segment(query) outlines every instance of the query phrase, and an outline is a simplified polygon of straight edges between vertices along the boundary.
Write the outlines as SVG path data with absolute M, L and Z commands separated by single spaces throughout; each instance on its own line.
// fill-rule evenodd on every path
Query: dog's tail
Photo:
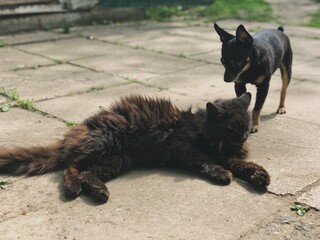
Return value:
M 96 131 L 90 132 L 88 128 L 83 125 L 73 127 L 65 136 L 63 140 L 59 140 L 57 143 L 46 146 L 34 147 L 29 148 L 25 147 L 9 149 L 4 148 L 0 148 L 0 174 L 21 175 L 28 175 L 26 176 L 38 175 L 50 172 L 56 171 L 63 168 L 72 162 L 75 163 L 79 163 L 89 158 L 102 151 L 106 144 L 103 140 L 102 131 Z
M 279 31 L 284 32 L 284 28 L 281 26 L 279 26 L 278 29 Z

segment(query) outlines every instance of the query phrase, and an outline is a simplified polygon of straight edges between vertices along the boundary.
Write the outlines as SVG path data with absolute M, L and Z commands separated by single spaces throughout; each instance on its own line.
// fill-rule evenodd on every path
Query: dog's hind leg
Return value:
M 279 114 L 284 114 L 286 113 L 285 104 L 285 100 L 286 96 L 287 88 L 290 82 L 291 78 L 292 70 L 291 72 L 292 58 L 292 52 L 290 48 L 285 55 L 284 58 L 283 62 L 280 67 L 281 72 L 282 84 L 281 94 L 280 99 L 280 103 L 277 112 Z

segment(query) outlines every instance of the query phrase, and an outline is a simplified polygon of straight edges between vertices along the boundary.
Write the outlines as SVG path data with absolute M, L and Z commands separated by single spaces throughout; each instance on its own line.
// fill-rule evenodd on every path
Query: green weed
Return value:
M 27 110 L 32 111 L 36 110 L 35 104 L 33 99 L 29 100 L 31 99 L 22 100 L 20 99 L 18 93 L 17 94 L 16 90 L 7 90 L 3 88 L 1 88 L 0 91 L 0 95 L 1 95 L 7 98 L 12 101 L 17 105 L 22 108 Z M 6 112 L 10 110 L 12 106 L 11 104 L 6 104 L 8 105 L 4 105 L 0 110 L 2 112 Z
M 88 93 L 91 92 L 96 92 L 100 91 L 104 89 L 105 88 L 101 86 L 99 87 L 92 87 L 87 91 Z
M 181 53 L 177 55 L 177 57 L 182 58 L 186 58 L 186 55 L 182 53 Z
M 65 24 L 62 28 L 62 32 L 65 34 L 69 34 L 70 32 L 70 28 L 71 28 L 70 24 Z
M 296 203 L 295 205 L 290 207 L 290 210 L 294 211 L 300 216 L 302 216 L 306 214 L 306 211 L 307 213 L 310 209 L 310 207 L 305 205 L 303 205 Z
M 7 184 L 8 184 L 8 181 L 5 179 L 0 179 L 0 189 L 5 189 Z
M 11 107 L 9 104 L 7 104 L 3 106 L 0 108 L 1 113 L 2 112 L 6 112 L 10 111 Z
M 66 124 L 68 126 L 75 126 L 80 124 L 74 121 L 67 121 Z
M 0 39 L 0 47 L 3 47 L 7 45 L 7 44 L 4 40 Z
M 55 60 L 53 61 L 57 64 L 63 64 L 65 62 L 61 60 Z
M 31 110 L 35 110 L 34 100 L 33 99 L 21 100 L 18 99 L 16 102 L 18 103 L 18 105 L 24 109 L 31 111 Z
M 160 92 L 166 90 L 170 89 L 169 88 L 168 86 L 160 86 L 158 87 L 157 87 Z

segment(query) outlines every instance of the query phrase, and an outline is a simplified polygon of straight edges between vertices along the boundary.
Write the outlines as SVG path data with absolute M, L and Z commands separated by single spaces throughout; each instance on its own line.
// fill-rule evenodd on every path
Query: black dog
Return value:
M 246 92 L 246 83 L 256 84 L 257 90 L 256 100 L 252 116 L 253 124 L 251 132 L 257 132 L 260 124 L 260 113 L 267 95 L 272 74 L 280 67 L 282 78 L 282 86 L 280 104 L 277 113 L 282 114 L 286 113 L 284 104 L 286 95 L 286 91 L 291 78 L 292 52 L 288 37 L 283 33 L 284 29 L 280 27 L 276 30 L 264 30 L 254 34 L 251 36 L 246 30 L 243 25 L 239 25 L 236 31 L 236 36 L 230 34 L 222 29 L 215 23 L 214 27 L 219 36 L 222 43 L 222 54 L 221 61 L 225 68 L 224 79 L 225 82 L 234 82 L 236 95 L 239 96 Z

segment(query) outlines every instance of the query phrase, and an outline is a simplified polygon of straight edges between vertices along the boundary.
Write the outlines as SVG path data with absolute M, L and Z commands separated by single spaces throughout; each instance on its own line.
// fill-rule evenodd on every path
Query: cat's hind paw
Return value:
M 256 186 L 261 187 L 265 187 L 269 185 L 270 183 L 270 177 L 268 173 L 268 172 L 263 169 L 264 170 L 258 170 L 254 172 L 254 173 L 251 177 L 251 183 Z

